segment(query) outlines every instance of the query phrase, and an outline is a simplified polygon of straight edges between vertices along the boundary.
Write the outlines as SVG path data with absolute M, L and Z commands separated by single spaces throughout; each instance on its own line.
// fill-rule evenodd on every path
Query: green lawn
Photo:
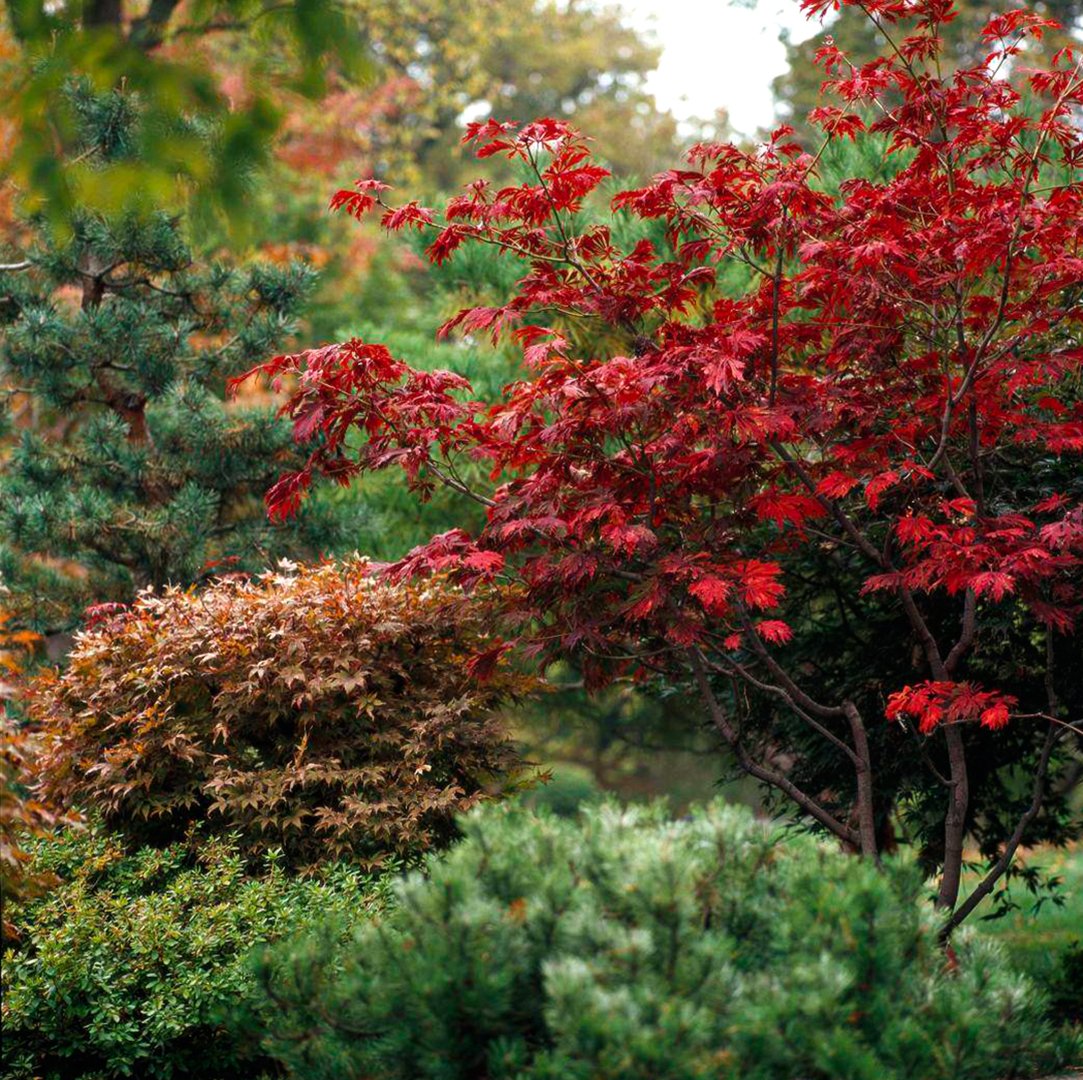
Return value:
M 1011 895 L 1020 907 L 1002 919 L 980 921 L 980 915 L 992 908 L 988 900 L 973 917 L 982 929 L 995 935 L 1011 953 L 1020 967 L 1040 982 L 1044 982 L 1053 971 L 1065 949 L 1074 941 L 1083 940 L 1083 846 L 1077 846 L 1072 851 L 1037 851 L 1026 857 L 1028 862 L 1060 876 L 1064 881 L 1059 893 L 1064 902 L 1060 907 L 1048 899 L 1034 912 L 1034 899 L 1021 884 L 1013 887 Z

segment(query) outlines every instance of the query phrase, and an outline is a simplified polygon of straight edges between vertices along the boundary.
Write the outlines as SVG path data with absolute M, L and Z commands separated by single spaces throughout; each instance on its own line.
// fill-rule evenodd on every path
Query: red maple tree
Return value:
M 540 663 L 571 656 L 592 685 L 654 673 L 691 684 L 743 770 L 783 793 L 839 840 L 872 857 L 878 846 L 869 726 L 885 722 L 848 699 L 828 700 L 785 657 L 800 612 L 790 610 L 788 572 L 803 552 L 843 553 L 863 563 L 861 592 L 898 605 L 920 659 L 913 679 L 884 701 L 886 716 L 944 744 L 943 855 L 939 899 L 951 930 L 995 886 L 1040 807 L 1055 745 L 1080 730 L 1065 718 L 1054 655 L 1075 632 L 1083 601 L 1083 505 L 1078 484 L 1054 490 L 1029 463 L 1083 452 L 1083 132 L 1083 60 L 1065 48 L 1041 72 L 1020 69 L 1022 47 L 1051 23 L 1023 10 L 992 19 L 984 33 L 989 55 L 975 68 L 942 73 L 940 29 L 955 16 L 950 0 L 860 0 L 891 48 L 886 56 L 856 68 L 832 44 L 821 50 L 827 102 L 810 116 L 824 133 L 820 152 L 808 154 L 782 126 L 762 146 L 696 145 L 685 164 L 612 199 L 613 213 L 665 223 L 666 249 L 645 239 L 623 249 L 605 224 L 581 227 L 580 206 L 607 176 L 577 131 L 557 121 L 473 124 L 465 137 L 480 157 L 500 153 L 522 164 L 527 181 L 497 191 L 479 181 L 437 212 L 414 203 L 390 206 L 384 185 L 365 179 L 332 201 L 355 216 L 381 211 L 385 228 L 433 230 L 430 257 L 439 264 L 463 244 L 484 243 L 524 262 L 525 275 L 504 305 L 462 310 L 441 332 L 514 337 L 523 347 L 523 375 L 494 402 L 476 401 L 461 375 L 415 370 L 380 345 L 354 340 L 272 360 L 259 371 L 297 377 L 286 407 L 301 441 L 318 436 L 306 469 L 282 478 L 268 496 L 271 514 L 290 515 L 317 472 L 345 484 L 362 472 L 399 465 L 422 493 L 440 482 L 485 504 L 488 522 L 476 536 L 454 529 L 414 551 L 390 573 L 453 572 L 463 583 L 506 578 L 520 585 L 506 611 L 507 641 L 472 663 L 482 676 L 502 649 L 517 647 Z M 1038 742 L 1031 800 L 985 879 L 958 903 L 969 803 L 967 739 L 1012 724 L 1030 725 Z M 855 773 L 854 806 L 842 812 L 820 793 L 800 788 L 774 755 L 756 754 L 733 705 L 742 687 L 770 697 L 836 750 Z M 1048 656 L 1031 700 L 967 674 L 987 625 L 1008 615 Z M 880 140 L 895 163 L 883 178 L 852 177 L 835 190 L 821 180 L 822 154 L 835 140 Z M 463 479 L 463 460 L 486 462 L 493 482 L 485 491 Z M 747 267 L 749 286 L 734 293 L 718 280 L 730 261 Z M 587 326 L 611 347 L 582 356 L 576 328 Z M 811 16 L 826 12 L 827 0 L 804 0 Z

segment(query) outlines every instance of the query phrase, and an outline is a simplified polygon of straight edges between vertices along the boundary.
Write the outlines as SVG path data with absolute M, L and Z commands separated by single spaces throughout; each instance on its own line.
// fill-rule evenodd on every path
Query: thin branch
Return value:
M 1008 869 L 1021 842 L 1027 828 L 1039 812 L 1043 801 L 1050 757 L 1058 737 L 1055 725 L 1051 723 L 1047 731 L 1035 775 L 1031 802 L 1017 823 L 998 860 L 962 904 L 957 907 L 941 927 L 940 938 L 945 942 L 954 930 L 963 922 L 992 890 L 996 883 Z
M 713 724 L 736 755 L 739 765 L 746 773 L 783 792 L 811 816 L 836 836 L 853 847 L 860 847 L 860 838 L 854 830 L 844 824 L 780 772 L 754 761 L 741 744 L 739 736 L 711 688 L 702 654 L 697 649 L 690 649 L 689 654 L 691 667 L 701 696 L 707 706 Z

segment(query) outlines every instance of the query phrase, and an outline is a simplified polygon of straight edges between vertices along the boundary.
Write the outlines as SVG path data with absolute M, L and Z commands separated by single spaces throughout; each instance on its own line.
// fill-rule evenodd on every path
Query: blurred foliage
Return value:
M 11 919 L 11 906 L 39 894 L 54 883 L 53 875 L 30 868 L 31 857 L 25 849 L 30 838 L 44 835 L 63 822 L 72 822 L 72 817 L 59 813 L 52 807 L 34 796 L 31 790 L 33 763 L 37 749 L 35 736 L 20 725 L 13 706 L 22 691 L 26 658 L 41 642 L 37 634 L 10 628 L 11 616 L 0 608 L 0 897 L 4 898 L 0 918 L 0 939 L 14 938 L 18 933 Z M 5 594 L 0 589 L 0 601 Z
M 59 226 L 76 210 L 112 214 L 128 210 L 135 203 L 176 210 L 191 195 L 197 217 L 223 210 L 226 221 L 242 222 L 253 171 L 266 161 L 280 117 L 272 101 L 273 79 L 300 92 L 319 93 L 324 89 L 323 71 L 328 62 L 357 79 L 372 70 L 358 25 L 335 0 L 298 0 L 282 3 L 254 0 L 159 0 L 136 4 L 119 0 L 9 0 L 7 28 L 18 48 L 4 50 L 9 112 L 18 129 L 8 165 L 28 211 L 44 209 Z M 123 91 L 123 100 L 137 103 L 144 119 L 124 153 L 108 153 L 99 145 L 86 146 L 81 139 L 84 117 L 65 89 L 72 79 L 86 79 L 97 101 L 106 101 L 110 92 Z M 289 63 L 246 67 L 251 89 L 244 102 L 231 101 L 198 51 L 187 43 L 219 35 L 244 37 L 253 56 L 267 51 L 286 57 Z
M 140 587 L 192 583 L 214 566 L 258 570 L 283 554 L 314 556 L 333 546 L 341 522 L 316 509 L 285 529 L 267 523 L 261 497 L 282 467 L 302 459 L 287 424 L 275 418 L 273 403 L 255 397 L 226 402 L 225 382 L 288 341 L 314 281 L 311 269 L 299 263 L 196 261 L 183 220 L 156 207 L 152 191 L 122 213 L 106 215 L 78 206 L 59 230 L 44 213 L 28 221 L 23 261 L 0 271 L 0 426 L 6 427 L 0 494 L 0 570 L 11 591 L 11 607 L 27 625 L 47 634 L 72 629 L 88 604 L 130 601 Z M 140 131 L 150 120 L 129 92 L 94 93 L 87 79 L 68 81 L 63 94 L 80 117 L 81 140 L 103 160 L 141 163 Z
M 466 120 L 486 116 L 529 118 L 546 115 L 574 117 L 595 139 L 597 149 L 617 173 L 646 175 L 672 164 L 679 139 L 675 119 L 658 108 L 645 86 L 659 53 L 624 23 L 619 9 L 552 0 L 415 0 L 389 5 L 370 0 L 349 0 L 348 10 L 363 28 L 376 67 L 372 81 L 361 84 L 330 64 L 326 93 L 312 100 L 285 89 L 275 98 L 285 117 L 271 166 L 250 196 L 260 220 L 260 245 L 302 254 L 327 267 L 312 315 L 315 340 L 334 335 L 345 322 L 356 320 L 358 294 L 363 290 L 379 292 L 388 287 L 389 246 L 375 228 L 355 229 L 325 213 L 330 194 L 361 176 L 377 175 L 401 190 L 424 198 L 453 189 L 474 176 L 478 166 L 456 148 Z M 245 93 L 236 72 L 255 60 L 235 38 L 215 37 L 200 45 L 221 83 Z M 507 180 L 510 174 L 502 158 L 492 158 L 481 169 L 490 179 Z M 382 322 L 401 323 L 392 294 L 379 309 Z
M 597 140 L 598 152 L 618 174 L 646 174 L 669 165 L 676 136 L 675 120 L 659 110 L 644 86 L 647 74 L 655 67 L 659 53 L 626 24 L 619 8 L 549 0 L 407 0 L 391 5 L 369 0 L 351 0 L 386 77 L 368 103 L 370 121 L 354 129 L 370 138 L 364 154 L 369 171 L 399 186 L 428 192 L 452 189 L 467 179 L 462 156 L 455 152 L 464 116 L 527 120 L 543 116 L 570 118 Z
M 285 874 L 280 856 L 269 851 L 257 877 L 248 876 L 246 859 L 231 838 L 190 837 L 188 843 L 126 854 L 116 841 L 97 829 L 33 842 L 30 869 L 59 882 L 47 897 L 9 906 L 20 940 L 4 954 L 0 1072 L 7 1080 L 104 1080 L 129 1076 L 201 1080 L 258 1076 L 267 1063 L 257 1043 L 232 1032 L 227 1018 L 254 989 L 249 952 L 283 936 L 306 931 L 327 919 L 360 920 L 386 903 L 387 883 L 344 865 L 330 866 L 314 876 L 298 879 Z
M 533 810 L 543 809 L 559 816 L 574 816 L 580 809 L 601 799 L 602 792 L 591 770 L 571 762 L 558 762 L 552 769 L 548 782 L 521 796 L 523 804 Z
M 1083 940 L 1078 940 L 1061 953 L 1056 971 L 1049 988 L 1052 1015 L 1065 1021 L 1083 1025 L 1083 953 Z
M 981 910 L 983 930 L 996 939 L 1010 956 L 1013 964 L 1050 992 L 1052 1015 L 1083 1024 L 1083 974 L 1078 967 L 1083 939 L 1083 847 L 1077 844 L 1067 849 L 1054 850 L 1047 847 L 1036 847 L 1026 851 L 1021 859 L 1032 874 L 1008 882 L 996 904 L 988 902 Z M 1031 880 L 1051 880 L 1059 882 L 1059 891 L 1052 896 L 1027 887 Z M 977 875 L 973 869 L 967 876 L 969 885 L 976 882 Z
M 332 936 L 284 941 L 262 963 L 258 1002 L 265 1011 L 264 1046 L 299 1080 L 341 1080 L 377 1076 L 384 1080 L 677 1080 L 775 1080 L 779 1078 L 997 1080 L 1036 1075 L 1079 1054 L 1079 1038 L 1057 1032 L 1044 1016 L 1045 999 L 988 942 L 969 932 L 956 942 L 955 970 L 946 972 L 930 911 L 920 902 L 924 884 L 911 861 L 890 859 L 883 867 L 844 855 L 807 836 L 785 842 L 745 810 L 716 804 L 674 823 L 658 808 L 623 809 L 610 804 L 586 811 L 578 822 L 498 806 L 467 818 L 465 841 L 397 887 L 397 904 L 377 924 L 363 924 L 344 948 Z

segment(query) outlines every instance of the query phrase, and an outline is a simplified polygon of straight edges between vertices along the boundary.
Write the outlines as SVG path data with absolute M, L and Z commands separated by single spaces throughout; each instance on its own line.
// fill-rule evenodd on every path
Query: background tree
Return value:
M 618 8 L 597 8 L 547 0 L 532 0 L 526 7 L 503 0 L 412 0 L 391 7 L 368 0 L 350 0 L 349 13 L 364 29 L 378 67 L 373 85 L 360 86 L 345 73 L 334 71 L 327 96 L 316 104 L 294 103 L 280 154 L 304 171 L 334 175 L 342 165 L 396 178 L 397 183 L 418 194 L 452 190 L 464 180 L 462 159 L 454 153 L 465 119 L 486 115 L 502 118 L 547 115 L 575 116 L 598 132 L 598 152 L 620 173 L 648 174 L 665 162 L 677 138 L 674 117 L 660 111 L 644 84 L 660 53 L 623 22 Z
M 10 113 L 17 125 L 17 139 L 7 164 L 28 209 L 45 209 L 56 223 L 76 208 L 111 213 L 149 197 L 161 207 L 175 210 L 183 199 L 192 198 L 201 218 L 214 209 L 227 209 L 230 223 L 242 222 L 251 170 L 265 161 L 280 116 L 264 89 L 276 81 L 310 92 L 320 92 L 324 66 L 332 56 L 339 67 L 357 74 L 364 71 L 366 57 L 357 22 L 346 18 L 340 6 L 330 0 L 262 3 L 245 0 L 153 0 L 145 5 L 118 0 L 67 0 L 55 4 L 37 0 L 13 0 L 7 7 L 8 28 L 18 46 L 6 62 Z M 141 151 L 125 160 L 104 161 L 82 150 L 82 120 L 65 88 L 71 78 L 86 78 L 97 93 L 122 90 L 138 99 L 146 119 L 138 133 Z M 246 70 L 250 89 L 244 101 L 230 103 L 198 51 L 184 47 L 188 39 L 240 33 L 290 58 L 275 70 L 251 64 Z M 186 181 L 178 193 L 177 177 Z
M 411 0 L 393 5 L 352 0 L 346 9 L 364 30 L 375 68 L 365 81 L 332 63 L 328 68 L 325 93 L 312 97 L 283 86 L 275 98 L 284 115 L 268 180 L 251 193 L 261 223 L 259 242 L 267 250 L 289 249 L 328 264 L 311 314 L 315 337 L 340 336 L 358 321 L 357 295 L 363 289 L 377 300 L 376 309 L 386 315 L 391 299 L 425 309 L 432 284 L 409 253 L 372 230 L 350 232 L 326 213 L 327 191 L 363 173 L 389 177 L 412 194 L 426 197 L 452 191 L 468 179 L 457 147 L 466 120 L 485 115 L 508 118 L 548 115 L 574 116 L 594 133 L 596 150 L 618 174 L 649 175 L 671 160 L 678 140 L 675 118 L 660 110 L 644 85 L 659 53 L 623 22 L 619 10 L 544 0 L 526 4 L 504 0 Z M 255 54 L 266 45 L 215 34 L 198 45 L 218 80 L 236 100 L 245 100 L 246 84 L 239 73 L 260 62 Z M 491 177 L 509 177 L 509 164 L 497 157 L 483 166 Z M 288 55 L 280 51 L 275 66 L 289 67 Z M 429 323 L 439 319 L 439 311 L 426 310 Z
M 70 629 L 89 603 L 130 600 L 142 586 L 193 582 L 213 563 L 256 569 L 282 554 L 317 553 L 333 539 L 334 525 L 318 512 L 286 530 L 270 527 L 260 509 L 261 488 L 287 460 L 299 460 L 288 430 L 264 403 L 223 401 L 225 380 L 288 337 L 314 276 L 302 265 L 253 264 L 245 268 L 195 262 L 178 218 L 145 206 L 110 219 L 87 211 L 76 212 L 62 231 L 40 215 L 24 259 L 0 272 L 0 307 L 5 325 L 0 355 L 3 412 L 9 435 L 0 487 L 0 571 L 11 589 L 12 610 L 44 633 Z M 100 156 L 106 168 L 132 158 L 144 116 L 130 96 L 116 92 L 97 94 L 80 81 L 69 86 L 72 106 L 83 118 L 84 152 Z

